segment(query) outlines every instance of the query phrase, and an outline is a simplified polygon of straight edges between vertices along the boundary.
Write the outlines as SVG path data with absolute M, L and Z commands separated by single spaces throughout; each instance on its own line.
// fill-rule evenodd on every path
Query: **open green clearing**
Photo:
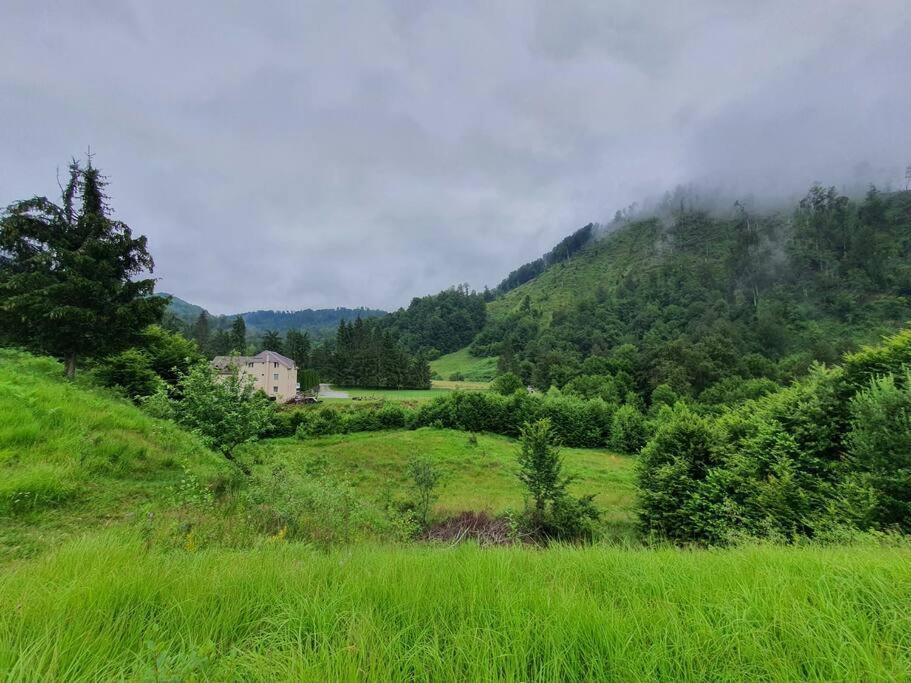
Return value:
M 453 389 L 433 388 L 425 390 L 417 389 L 370 389 L 339 387 L 333 388 L 347 393 L 350 398 L 344 399 L 320 398 L 325 401 L 349 401 L 355 399 L 366 401 L 375 400 L 407 401 L 411 402 L 429 400 L 437 396 L 444 395 Z
M 7 570 L 0 581 L 0 670 L 13 680 L 184 680 L 193 676 L 210 680 L 415 681 L 642 680 L 692 681 L 795 680 L 907 680 L 911 673 L 911 618 L 911 551 L 906 547 L 803 548 L 751 547 L 715 552 L 610 548 L 503 549 L 359 546 L 322 553 L 287 544 L 242 552 L 216 549 L 193 552 L 144 550 L 139 542 L 106 535 L 78 540 L 45 557 Z
M 509 509 L 519 510 L 523 503 L 521 488 L 516 476 L 517 441 L 505 437 L 485 434 L 476 435 L 476 445 L 471 442 L 470 435 L 460 431 L 423 428 L 415 431 L 389 431 L 330 436 L 303 441 L 293 438 L 271 440 L 249 447 L 241 457 L 260 462 L 259 468 L 268 468 L 280 463 L 301 473 L 327 473 L 350 482 L 364 495 L 376 500 L 407 498 L 410 485 L 407 470 L 409 458 L 424 455 L 440 466 L 444 476 L 439 489 L 440 497 L 435 509 L 438 516 L 467 510 L 501 513 Z M 604 511 L 605 531 L 613 535 L 631 536 L 633 494 L 633 459 L 600 450 L 563 449 L 565 472 L 578 477 L 570 489 L 576 493 L 596 493 L 595 503 Z
M 465 381 L 480 382 L 487 382 L 493 379 L 497 371 L 497 357 L 487 357 L 481 358 L 470 355 L 467 348 L 444 355 L 430 362 L 431 372 L 440 376 L 443 380 L 447 380 L 455 373 L 461 373 Z

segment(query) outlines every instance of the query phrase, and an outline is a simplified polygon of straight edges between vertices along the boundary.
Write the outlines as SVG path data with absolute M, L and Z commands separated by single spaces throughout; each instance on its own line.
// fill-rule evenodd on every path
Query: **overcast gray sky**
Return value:
M 221 313 L 260 308 L 366 306 L 392 309 L 458 282 L 493 286 L 510 270 L 543 252 L 562 236 L 633 202 L 689 181 L 773 193 L 801 192 L 812 180 L 835 184 L 856 180 L 899 181 L 911 159 L 911 6 L 907 0 L 744 2 L 345 2 L 170 2 L 4 0 L 0 7 L 0 204 L 35 194 L 57 195 L 55 170 L 91 145 L 97 165 L 112 179 L 109 192 L 118 217 L 149 237 L 160 288 Z

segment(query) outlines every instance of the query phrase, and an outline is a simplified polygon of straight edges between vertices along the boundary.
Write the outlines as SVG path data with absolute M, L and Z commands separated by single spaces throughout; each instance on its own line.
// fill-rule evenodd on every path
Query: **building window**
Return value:
M 273 373 L 273 378 L 276 382 L 279 378 L 279 374 L 277 373 Z
M 278 366 L 278 362 L 274 362 L 273 365 L 273 367 L 277 368 Z
M 273 386 L 273 393 L 275 393 L 277 394 L 279 389 L 278 386 Z

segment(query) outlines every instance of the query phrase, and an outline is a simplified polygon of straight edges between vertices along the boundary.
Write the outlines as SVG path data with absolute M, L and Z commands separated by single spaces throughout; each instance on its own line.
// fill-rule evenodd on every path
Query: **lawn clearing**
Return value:
M 440 357 L 430 362 L 431 372 L 436 374 L 447 382 L 454 373 L 461 373 L 465 381 L 478 382 L 488 382 L 496 376 L 497 370 L 497 357 L 488 357 L 480 358 L 471 355 L 466 347 L 460 350 Z
M 349 399 L 323 399 L 332 401 L 339 400 L 379 401 L 383 400 L 416 402 L 429 400 L 435 397 L 449 393 L 452 389 L 433 388 L 425 390 L 417 389 L 373 389 L 351 388 L 339 388 L 339 390 L 349 394 Z
M 302 472 L 320 471 L 348 480 L 366 496 L 379 500 L 386 498 L 407 499 L 411 494 L 407 466 L 413 456 L 426 456 L 441 468 L 444 475 L 434 513 L 439 517 L 465 510 L 501 513 L 508 509 L 522 509 L 523 491 L 516 477 L 517 442 L 507 437 L 487 434 L 476 435 L 477 445 L 472 444 L 468 433 L 454 430 L 423 428 L 418 430 L 357 433 L 299 440 L 294 438 L 270 440 L 250 447 L 244 458 L 260 460 L 264 469 L 279 463 Z M 565 472 L 576 476 L 577 480 L 569 487 L 573 493 L 595 493 L 595 503 L 603 512 L 604 532 L 611 537 L 632 537 L 632 508 L 635 491 L 633 476 L 633 458 L 614 454 L 604 450 L 567 448 L 563 451 Z

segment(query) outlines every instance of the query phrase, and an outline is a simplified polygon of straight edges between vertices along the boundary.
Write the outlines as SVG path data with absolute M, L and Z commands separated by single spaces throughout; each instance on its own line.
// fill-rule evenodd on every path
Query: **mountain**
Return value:
M 359 308 L 337 308 L 333 309 L 305 309 L 293 311 L 259 310 L 218 316 L 209 314 L 211 330 L 229 328 L 233 319 L 239 315 L 245 322 L 248 334 L 257 335 L 269 329 L 283 333 L 290 330 L 308 331 L 314 338 L 320 339 L 334 333 L 340 321 L 351 321 L 357 318 L 372 318 L 386 315 L 385 311 L 377 309 Z M 160 295 L 173 297 L 165 313 L 172 315 L 185 325 L 192 325 L 205 309 L 173 295 L 164 293 Z
M 698 201 L 680 202 L 647 216 L 619 217 L 605 229 L 593 230 L 589 240 L 561 261 L 548 264 L 532 277 L 489 302 L 487 322 L 469 347 L 474 356 L 499 356 L 500 370 L 511 370 L 538 387 L 564 386 L 581 375 L 612 378 L 618 393 L 633 392 L 646 402 L 659 385 L 679 395 L 717 399 L 730 387 L 746 383 L 784 382 L 804 372 L 815 361 L 832 363 L 843 353 L 898 329 L 911 315 L 911 192 L 881 193 L 872 188 L 865 198 L 853 199 L 817 185 L 798 205 L 775 211 L 759 211 L 740 201 L 723 211 L 702 209 Z

